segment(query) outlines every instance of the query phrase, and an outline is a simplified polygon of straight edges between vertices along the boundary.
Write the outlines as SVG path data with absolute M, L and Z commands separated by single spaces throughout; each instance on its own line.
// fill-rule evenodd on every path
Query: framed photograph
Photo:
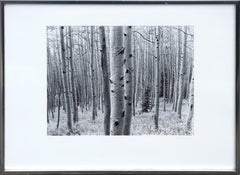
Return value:
M 0 94 L 0 130 L 0 146 L 1 174 L 12 175 L 21 174 L 25 175 L 40 174 L 150 174 L 163 174 L 174 175 L 178 174 L 201 175 L 239 175 L 239 147 L 239 1 L 233 1 L 58 1 L 50 0 L 24 1 L 1 1 Z

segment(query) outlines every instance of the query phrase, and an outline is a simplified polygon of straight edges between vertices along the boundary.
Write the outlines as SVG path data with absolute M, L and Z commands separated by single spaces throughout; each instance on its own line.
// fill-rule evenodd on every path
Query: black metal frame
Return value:
M 120 1 L 102 0 L 98 1 L 94 0 L 93 1 L 89 0 L 71 0 L 67 1 L 61 0 L 0 0 L 0 26 L 0 79 L 0 175 L 58 175 L 56 174 L 63 175 L 115 175 L 179 175 L 240 175 L 240 105 L 239 101 L 240 97 L 240 74 L 239 70 L 240 64 L 239 56 L 240 42 L 240 4 L 239 0 L 221 1 L 205 1 L 207 0 L 201 1 L 163 1 L 149 1 L 145 0 L 141 1 L 124 0 Z M 235 106 L 236 110 L 235 112 L 236 128 L 235 135 L 236 145 L 235 143 L 236 169 L 233 171 L 24 171 L 16 171 L 12 172 L 5 171 L 4 164 L 5 157 L 4 146 L 5 134 L 4 115 L 4 51 L 4 6 L 7 4 L 117 4 L 161 4 L 165 5 L 172 4 L 182 5 L 184 4 L 188 5 L 193 4 L 197 5 L 204 4 L 208 5 L 231 4 L 235 5 L 236 9 L 236 38 L 235 42 L 236 50 L 236 58 L 235 62 L 236 66 L 235 94 Z

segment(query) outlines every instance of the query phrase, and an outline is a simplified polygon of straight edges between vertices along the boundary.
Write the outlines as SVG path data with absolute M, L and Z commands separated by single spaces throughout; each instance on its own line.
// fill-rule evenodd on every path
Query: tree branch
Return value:
M 138 34 L 145 40 L 151 43 L 156 43 L 153 41 L 149 40 L 142 35 L 144 34 L 141 34 L 141 33 L 137 31 L 133 31 L 133 32 Z
M 190 37 L 194 37 L 194 35 L 192 34 L 190 34 L 180 29 L 173 27 L 173 29 L 178 30 L 182 32 L 187 35 L 192 36 Z

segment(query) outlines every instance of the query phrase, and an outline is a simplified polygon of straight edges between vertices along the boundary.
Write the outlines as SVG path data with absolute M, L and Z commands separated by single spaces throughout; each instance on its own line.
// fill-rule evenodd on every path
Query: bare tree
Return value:
M 158 30 L 156 38 L 156 54 L 157 52 L 156 61 L 155 78 L 155 110 L 154 119 L 155 129 L 158 129 L 158 125 L 159 111 L 159 95 L 160 97 L 159 88 L 160 88 L 159 85 L 159 70 L 160 54 L 160 39 L 161 31 L 160 27 L 157 27 L 157 32 Z
M 132 69 L 133 76 L 132 74 L 133 82 L 133 90 L 132 90 L 133 92 L 132 97 L 133 95 L 132 99 L 133 97 L 132 104 L 132 112 L 134 117 L 136 113 L 135 110 L 136 112 L 136 82 L 137 84 L 136 79 L 136 67 L 137 69 L 136 64 L 137 57 L 136 52 L 136 40 L 134 37 L 133 41 L 134 39 L 133 43 L 134 41 L 133 45 L 134 49 L 133 47 L 133 56 L 132 61 L 133 61 L 132 65 L 133 64 L 132 68 L 133 70 Z
M 95 86 L 95 77 L 94 62 L 94 38 L 93 33 L 94 28 L 95 27 L 91 26 L 91 76 L 92 92 L 92 120 L 95 120 L 95 118 L 97 115 L 96 97 Z
M 180 68 L 179 77 L 178 94 L 177 109 L 177 113 L 180 120 L 181 119 L 182 105 L 183 99 L 184 77 L 184 61 L 186 57 L 186 46 L 187 36 L 188 35 L 184 34 L 184 43 L 182 47 L 180 59 Z M 183 29 L 186 30 L 186 27 Z
M 66 53 L 65 53 L 66 51 L 64 39 L 64 28 L 62 25 L 60 28 L 60 33 L 61 47 L 62 63 L 63 79 L 64 85 L 64 89 L 66 98 L 67 110 L 67 123 L 69 131 L 72 132 L 72 126 L 71 109 L 70 104 L 69 89 L 67 80 L 67 76 L 66 59 Z
M 112 54 L 110 58 L 111 76 L 111 100 L 112 104 L 111 109 L 111 115 L 113 120 L 112 129 L 112 134 L 115 135 L 122 135 L 123 129 L 123 119 L 125 115 L 123 109 L 123 88 L 124 84 L 123 69 L 123 56 L 124 52 L 123 41 L 123 28 L 120 26 L 113 26 L 111 29 L 111 44 Z
M 111 109 L 110 100 L 110 96 L 109 79 L 109 75 L 107 58 L 106 41 L 105 30 L 104 26 L 100 26 L 99 29 L 100 35 L 99 33 L 100 40 L 101 50 L 101 64 L 103 76 L 103 86 L 104 110 L 104 131 L 105 135 L 110 135 L 110 115 Z
M 76 98 L 75 84 L 74 75 L 74 71 L 73 62 L 74 56 L 73 52 L 74 46 L 72 40 L 72 30 L 70 26 L 68 27 L 69 37 L 70 51 L 70 55 L 69 59 L 70 61 L 71 77 L 72 94 L 73 106 L 73 120 L 74 122 L 78 122 L 78 110 Z
M 189 111 L 187 121 L 187 130 L 190 131 L 192 130 L 192 122 L 194 110 L 194 76 L 192 75 L 190 86 L 189 105 Z
M 130 133 L 131 124 L 132 114 L 132 91 L 132 83 L 133 85 L 132 78 L 132 70 L 133 72 L 132 63 L 132 43 L 131 45 L 132 39 L 132 26 L 126 26 L 128 27 L 124 27 L 124 45 L 125 49 L 124 56 L 124 88 L 125 92 L 124 99 L 124 108 L 125 112 L 124 123 L 124 129 L 123 134 L 125 135 L 129 135 Z

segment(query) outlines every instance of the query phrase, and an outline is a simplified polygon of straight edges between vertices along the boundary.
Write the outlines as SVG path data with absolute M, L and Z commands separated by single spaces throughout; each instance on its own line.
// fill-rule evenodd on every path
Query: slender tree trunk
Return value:
M 132 91 L 132 69 L 132 51 L 131 47 L 132 47 L 131 43 L 132 33 L 132 27 L 130 26 L 126 26 L 124 32 L 124 45 L 125 49 L 124 56 L 124 88 L 125 93 L 124 98 L 124 108 L 125 112 L 124 125 L 124 129 L 123 134 L 126 135 L 130 135 L 131 124 L 132 114 Z
M 78 110 L 76 98 L 75 84 L 74 77 L 73 59 L 73 51 L 74 47 L 72 46 L 74 46 L 72 42 L 72 30 L 70 26 L 69 27 L 69 36 L 70 52 L 70 58 L 69 56 L 70 61 L 71 75 L 71 81 L 72 91 L 73 107 L 73 120 L 75 123 L 78 122 Z
M 67 80 L 66 59 L 65 53 L 66 51 L 64 40 L 64 28 L 62 25 L 60 28 L 61 47 L 62 63 L 63 67 L 62 67 L 64 82 L 64 87 L 66 99 L 67 107 L 67 125 L 70 132 L 72 132 L 72 127 L 71 110 L 70 106 L 69 89 Z
M 58 63 L 56 60 L 58 56 L 59 58 L 57 59 L 62 59 L 60 57 L 60 53 L 57 54 L 59 54 L 57 57 L 55 42 L 54 43 L 54 58 L 56 58 L 52 60 L 54 61 L 56 67 L 56 71 L 57 81 L 56 86 L 58 98 L 57 111 L 57 128 L 58 130 L 60 120 L 60 116 L 61 102 L 62 85 L 62 81 L 61 83 L 62 77 L 61 68 L 58 67 Z M 61 66 L 61 64 L 60 60 L 57 61 L 59 61 L 59 65 Z
M 123 41 L 123 30 L 121 26 L 115 26 L 111 28 L 111 33 L 112 39 L 111 43 L 112 55 L 110 60 L 111 74 L 111 82 L 112 80 L 111 87 L 111 104 L 112 102 L 111 111 L 111 115 L 113 120 L 112 129 L 112 134 L 115 135 L 122 135 L 123 131 L 123 119 L 125 115 L 123 109 L 123 93 L 124 93 L 123 89 L 124 83 L 123 78 L 124 80 L 123 73 L 123 56 L 124 52 Z
M 133 62 L 133 72 L 132 70 L 133 74 L 133 101 L 132 108 L 133 116 L 135 116 L 135 112 L 136 108 L 135 110 L 136 104 L 136 61 L 137 57 L 136 52 L 136 40 L 134 37 L 134 45 L 133 43 L 134 47 L 133 45 L 134 49 L 134 53 L 133 56 L 134 56 L 132 60 Z
M 163 50 L 163 46 L 164 42 L 163 44 L 164 41 L 162 41 L 161 44 L 161 50 L 162 54 L 161 55 L 162 64 L 161 68 L 162 66 L 163 80 L 163 85 L 162 83 L 163 89 L 163 109 L 165 113 L 166 110 L 166 75 L 167 77 L 166 70 L 166 65 L 165 61 L 166 57 L 167 54 Z
M 144 79 L 145 77 L 145 58 L 144 49 L 142 52 L 142 63 L 141 68 L 142 66 L 141 73 L 141 101 L 142 105 L 141 103 L 142 109 L 141 111 L 142 113 L 145 112 L 147 111 L 144 111 L 144 99 L 145 85 Z
M 61 100 L 61 92 L 59 92 L 58 95 L 58 107 L 57 120 L 57 130 L 59 128 L 60 118 L 60 114 Z
M 156 38 L 156 53 L 157 51 L 156 61 L 155 78 L 155 110 L 154 119 L 155 129 L 158 129 L 158 125 L 159 111 L 159 96 L 160 94 L 159 87 L 160 89 L 159 84 L 159 70 L 160 54 L 160 27 L 157 27 L 158 32 Z
M 192 74 L 192 76 L 190 85 L 189 100 L 189 110 L 187 122 L 187 130 L 190 131 L 192 130 L 192 123 L 194 108 L 194 78 Z
M 93 35 L 93 26 L 91 26 L 91 76 L 92 92 L 92 120 L 94 121 L 97 114 L 96 98 L 95 89 L 95 77 L 94 62 L 94 47 L 93 38 L 94 40 Z
M 178 94 L 177 109 L 177 113 L 180 120 L 181 118 L 182 107 L 183 97 L 184 81 L 184 61 L 186 57 L 186 47 L 183 43 L 180 61 L 180 66 L 179 79 Z M 187 37 L 186 33 L 184 36 L 184 43 L 186 43 Z
M 179 87 L 180 71 L 181 55 L 181 47 L 182 49 L 181 43 L 182 37 L 181 39 L 180 27 L 178 27 L 178 46 L 177 44 L 178 49 L 176 59 L 176 80 L 175 89 L 176 87 L 175 92 L 174 108 L 175 113 L 176 112 L 177 112 L 178 105 L 179 91 Z
M 66 28 L 65 30 L 66 32 L 65 38 L 66 42 L 66 48 L 65 46 L 66 50 L 66 68 L 67 80 L 69 92 L 70 105 L 71 113 L 73 108 L 72 97 L 72 91 L 71 87 L 72 89 L 71 82 L 71 77 L 69 76 L 71 76 L 70 72 L 71 74 L 70 65 L 70 52 L 68 48 L 70 48 L 69 41 L 69 36 L 68 38 L 69 31 L 67 27 Z
M 47 122 L 48 124 L 50 120 L 49 119 L 50 105 L 50 100 L 48 100 L 47 103 Z M 47 99 L 49 99 L 50 98 L 49 91 L 47 88 Z
M 170 27 L 170 58 L 169 56 L 170 60 L 170 76 L 169 74 L 170 78 L 170 82 L 169 93 L 169 99 L 171 104 L 173 101 L 173 91 L 174 87 L 173 89 L 174 81 L 174 67 L 173 60 L 174 62 L 173 53 L 173 46 L 172 41 L 173 43 L 172 38 L 172 27 Z
M 101 64 L 103 76 L 103 88 L 104 110 L 104 131 L 105 135 L 110 135 L 110 115 L 111 109 L 110 100 L 110 96 L 109 79 L 109 75 L 107 59 L 106 41 L 105 31 L 104 26 L 100 26 L 99 28 L 100 34 L 101 55 Z

